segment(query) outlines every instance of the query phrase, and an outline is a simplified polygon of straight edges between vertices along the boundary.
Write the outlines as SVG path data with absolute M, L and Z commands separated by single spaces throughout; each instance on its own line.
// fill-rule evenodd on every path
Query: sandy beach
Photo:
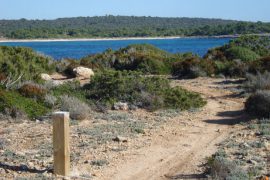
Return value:
M 147 40 L 164 39 L 173 39 L 184 38 L 186 37 L 175 36 L 171 36 L 169 37 L 126 37 L 108 38 L 85 38 L 63 39 L 65 38 L 57 39 L 0 39 L 0 42 L 53 42 L 70 41 L 105 41 L 122 40 Z
M 178 39 L 183 38 L 181 39 L 187 38 L 185 39 L 196 38 L 233 38 L 241 36 L 239 35 L 222 35 L 220 36 L 177 36 L 159 37 L 125 37 L 107 38 L 76 38 L 72 39 L 70 38 L 66 39 L 62 38 L 58 39 L 10 39 L 0 38 L 0 42 L 57 42 L 74 41 L 111 41 L 116 40 L 114 41 L 121 40 L 149 40 L 168 39 Z
M 42 39 L 12 39 L 0 38 L 0 43 L 3 42 L 52 42 L 79 41 L 104 41 L 131 40 L 149 40 L 168 39 L 180 39 L 201 38 L 236 38 L 241 36 L 241 34 L 235 34 L 233 35 L 228 35 L 210 36 L 175 36 L 157 37 L 124 37 L 106 38 L 70 38 L 64 39 L 66 38 L 62 38 L 56 39 L 58 38 Z M 263 34 L 247 34 L 249 35 L 268 36 L 270 36 L 270 33 L 267 33 Z

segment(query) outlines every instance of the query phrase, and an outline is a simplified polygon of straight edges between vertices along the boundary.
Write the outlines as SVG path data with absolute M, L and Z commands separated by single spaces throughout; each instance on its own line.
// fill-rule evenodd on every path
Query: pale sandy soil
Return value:
M 0 42 L 51 42 L 60 41 L 58 42 L 65 41 L 104 41 L 121 40 L 147 40 L 164 39 L 173 39 L 182 38 L 179 36 L 171 36 L 167 37 L 125 37 L 107 38 L 83 38 L 65 39 L 0 39 Z
M 228 137 L 230 133 L 243 127 L 239 125 L 233 125 L 238 118 L 245 118 L 241 112 L 243 108 L 243 99 L 233 98 L 229 96 L 233 93 L 224 89 L 224 85 L 217 85 L 224 80 L 205 79 L 201 78 L 194 80 L 188 80 L 176 81 L 172 84 L 176 86 L 181 86 L 187 89 L 201 93 L 207 99 L 208 103 L 201 111 L 192 113 L 186 112 L 180 116 L 176 117 L 169 121 L 155 133 L 149 137 L 151 143 L 147 146 L 140 149 L 131 151 L 118 163 L 113 165 L 113 167 L 105 169 L 102 173 L 102 179 L 111 179 L 109 177 L 113 177 L 112 179 L 139 179 L 143 180 L 156 179 L 195 179 L 203 177 L 203 168 L 199 167 L 206 161 L 205 158 L 211 156 L 217 149 L 216 145 Z M 240 112 L 236 117 L 235 112 Z
M 122 40 L 146 40 L 165 39 L 169 39 L 188 38 L 234 38 L 239 37 L 242 35 L 240 34 L 235 34 L 233 35 L 227 35 L 209 36 L 175 36 L 157 37 L 124 37 L 106 38 L 63 38 L 39 39 L 14 39 L 0 38 L 0 43 L 3 42 L 49 42 L 74 41 L 103 41 Z M 249 35 L 268 36 L 270 36 L 270 33 L 266 33 L 262 34 L 247 34 Z
M 106 139 L 104 143 L 101 143 L 87 133 L 91 127 L 111 123 L 109 127 L 114 127 L 115 125 L 124 122 L 112 121 L 106 121 L 98 115 L 93 116 L 87 121 L 71 126 L 71 150 L 73 155 L 72 168 L 72 175 L 74 179 L 86 179 L 88 178 L 106 180 L 134 180 L 193 179 L 204 177 L 202 164 L 206 162 L 206 158 L 216 152 L 219 143 L 226 139 L 231 133 L 244 128 L 236 122 L 245 119 L 245 114 L 242 112 L 244 99 L 234 95 L 230 88 L 236 87 L 235 80 L 231 80 L 204 78 L 200 78 L 192 80 L 173 80 L 172 86 L 181 86 L 189 90 L 201 93 L 208 102 L 206 106 L 200 110 L 195 110 L 177 113 L 160 121 L 162 115 L 157 116 L 156 113 L 152 113 L 141 110 L 131 112 L 124 114 L 136 118 L 130 122 L 139 121 L 145 122 L 149 125 L 144 134 L 136 134 L 132 137 L 128 137 L 128 142 L 115 142 L 110 139 Z M 8 139 L 9 143 L 1 151 L 3 154 L 7 150 L 11 151 L 24 157 L 19 163 L 12 159 L 0 154 L 0 158 L 9 166 L 14 166 L 22 164 L 26 164 L 31 169 L 45 169 L 52 166 L 51 147 L 51 124 L 48 122 L 28 122 L 18 124 L 12 123 L 0 122 L 0 130 L 1 138 Z M 15 177 L 35 177 L 41 174 L 46 177 L 52 177 L 51 173 L 46 171 L 42 172 L 19 172 L 11 168 L 7 169 L 0 166 L 0 175 L 6 179 L 12 179 Z M 99 166 L 93 166 L 90 162 L 94 160 L 106 160 L 107 165 Z M 108 132 L 105 127 L 106 132 L 97 137 L 101 139 L 111 133 L 114 134 L 119 132 Z M 46 156 L 39 157 L 41 147 L 46 150 Z M 118 128 L 119 131 L 124 129 Z

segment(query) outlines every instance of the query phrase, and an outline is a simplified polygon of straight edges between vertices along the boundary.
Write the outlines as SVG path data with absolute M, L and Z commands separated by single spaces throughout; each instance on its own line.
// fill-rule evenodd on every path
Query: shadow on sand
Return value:
M 53 171 L 53 169 L 51 168 L 47 168 L 43 170 L 32 169 L 25 165 L 16 166 L 12 165 L 10 165 L 0 162 L 0 168 L 7 170 L 15 171 L 18 172 L 22 172 L 37 173 L 37 174 L 42 173 L 49 172 L 47 173 L 52 173 Z
M 238 124 L 242 122 L 246 122 L 252 119 L 253 118 L 246 114 L 244 110 L 236 111 L 228 111 L 220 112 L 216 115 L 224 118 L 219 119 L 209 120 L 204 120 L 204 122 L 212 124 L 227 125 L 234 125 Z
M 179 174 L 172 176 L 165 176 L 166 178 L 171 180 L 184 179 L 192 180 L 199 179 L 204 180 L 204 179 L 206 180 L 207 178 L 207 177 L 204 173 L 202 174 Z

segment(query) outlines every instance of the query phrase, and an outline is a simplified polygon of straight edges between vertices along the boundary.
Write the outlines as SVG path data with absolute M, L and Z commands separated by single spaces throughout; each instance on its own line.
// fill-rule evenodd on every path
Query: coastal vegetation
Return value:
M 52 61 L 52 59 L 38 54 L 29 48 L 17 47 L 10 47 L 2 46 L 0 59 L 1 75 L 1 96 L 0 100 L 1 104 L 0 113 L 13 118 L 38 118 L 54 110 L 60 109 L 70 111 L 72 119 L 85 119 L 92 109 L 103 110 L 113 109 L 115 103 L 122 102 L 127 103 L 129 109 L 140 108 L 150 111 L 154 111 L 160 109 L 172 109 L 187 110 L 193 108 L 199 108 L 205 105 L 205 101 L 197 94 L 183 89 L 179 87 L 171 87 L 168 79 L 164 77 L 151 76 L 157 74 L 170 74 L 171 70 L 172 62 L 179 60 L 181 56 L 168 53 L 149 45 L 132 45 L 117 51 L 108 50 L 101 54 L 85 57 L 79 61 L 67 60 L 60 62 Z M 93 68 L 96 72 L 96 74 L 89 83 L 82 86 L 76 81 L 67 82 L 61 85 L 55 85 L 48 81 L 41 80 L 41 73 L 65 73 L 74 76 L 72 69 L 79 66 L 83 66 Z M 5 86 L 6 81 L 11 82 L 12 86 Z
M 170 74 L 172 66 L 172 62 L 179 60 L 178 56 L 162 50 L 155 47 L 151 45 L 146 44 L 142 44 L 138 45 L 130 45 L 124 48 L 122 48 L 116 51 L 109 49 L 102 53 L 85 57 L 80 60 L 80 65 L 88 67 L 94 69 L 107 69 L 122 70 L 126 70 L 139 71 L 145 74 Z
M 37 53 L 31 49 L 30 48 L 20 47 L 16 47 L 0 46 L 0 81 L 2 81 L 8 78 L 12 78 L 13 79 L 20 76 L 22 80 L 31 80 L 38 81 L 40 78 L 40 74 L 43 73 L 50 73 L 54 71 L 55 70 L 54 63 L 53 59 Z
M 191 53 L 173 54 L 159 49 L 151 45 L 143 44 L 130 45 L 118 50 L 109 49 L 101 53 L 87 56 L 79 60 L 66 59 L 61 61 L 54 61 L 50 58 L 39 54 L 28 48 L 0 46 L 0 119 L 10 119 L 14 120 L 31 119 L 41 120 L 55 110 L 70 111 L 71 126 L 79 122 L 73 120 L 83 120 L 95 115 L 95 122 L 88 127 L 81 126 L 74 131 L 78 134 L 91 136 L 90 141 L 80 142 L 79 147 L 88 147 L 111 141 L 127 141 L 126 137 L 119 140 L 121 134 L 127 136 L 145 134 L 150 121 L 143 113 L 148 113 L 154 115 L 154 124 L 173 118 L 181 111 L 188 110 L 192 112 L 204 106 L 206 102 L 199 93 L 192 92 L 173 84 L 169 77 L 178 79 L 202 77 L 206 76 L 215 77 L 230 77 L 243 78 L 243 90 L 247 98 L 245 105 L 245 111 L 258 120 L 248 122 L 248 135 L 233 135 L 219 147 L 225 147 L 209 158 L 207 164 L 207 174 L 213 178 L 232 179 L 253 179 L 265 174 L 264 162 L 266 161 L 264 150 L 269 145 L 263 140 L 269 138 L 269 118 L 270 102 L 270 75 L 269 71 L 270 43 L 269 37 L 249 36 L 244 36 L 231 41 L 226 45 L 209 50 L 203 58 Z M 94 69 L 95 75 L 85 83 L 81 85 L 82 80 L 77 78 L 74 68 L 82 67 Z M 41 73 L 66 75 L 67 79 L 64 83 L 54 84 L 52 80 L 41 80 Z M 230 112 L 232 103 L 223 97 L 216 102 L 220 104 L 218 112 L 226 103 Z M 190 116 L 186 116 L 188 122 L 195 124 L 189 127 L 196 126 L 197 121 L 190 120 Z M 102 164 L 107 161 L 96 160 L 90 165 Z M 199 81 L 192 81 L 193 87 L 202 86 Z M 239 122 L 231 116 L 228 121 L 234 124 Z M 217 83 L 210 85 L 206 85 L 209 89 L 214 87 L 218 90 Z M 141 117 L 136 117 L 136 109 L 140 109 Z M 102 125 L 96 125 L 96 119 L 101 119 Z M 176 135 L 176 133 L 170 130 L 170 134 Z M 171 112 L 165 116 L 162 114 L 166 112 Z M 177 81 L 180 86 L 183 81 Z M 240 137 L 246 137 L 245 142 Z M 143 123 L 137 119 L 143 119 Z M 105 121 L 112 124 L 104 124 Z M 119 106 L 125 107 L 121 110 Z
M 270 71 L 269 67 L 270 45 L 270 37 L 248 36 L 244 36 L 232 40 L 227 44 L 223 46 L 212 49 L 210 49 L 206 55 L 202 58 L 189 58 L 182 61 L 178 62 L 173 65 L 173 75 L 177 76 L 180 78 L 188 77 L 209 76 L 209 75 L 214 76 L 240 77 L 245 77 L 247 73 L 255 74 L 258 72 L 262 73 L 266 71 Z
M 15 20 L 0 20 L 0 37 L 15 39 L 51 38 L 76 38 L 125 37 L 142 37 L 165 36 L 209 36 L 226 35 L 262 33 L 270 33 L 270 24 L 261 22 L 249 22 L 217 19 L 195 18 L 170 18 L 152 17 L 120 16 L 116 16 L 108 15 L 108 16 L 65 18 L 61 18 L 53 20 L 29 20 L 25 19 Z
M 249 36 L 244 36 L 233 40 L 223 46 L 212 49 L 203 57 L 200 57 L 191 53 L 186 53 L 182 54 L 178 53 L 174 54 L 161 50 L 151 45 L 145 44 L 130 45 L 124 48 L 117 50 L 108 49 L 102 53 L 87 56 L 79 60 L 68 59 L 60 61 L 54 61 L 50 58 L 39 54 L 28 48 L 16 47 L 8 47 L 4 46 L 0 47 L 1 91 L 3 95 L 1 99 L 2 104 L 1 113 L 12 114 L 8 107 L 14 106 L 21 111 L 26 113 L 28 117 L 33 117 L 37 114 L 43 114 L 40 112 L 48 112 L 55 109 L 67 109 L 71 111 L 75 108 L 72 104 L 68 105 L 72 100 L 64 100 L 70 98 L 77 102 L 82 102 L 83 115 L 73 115 L 77 117 L 85 117 L 89 109 L 112 109 L 115 103 L 122 102 L 127 103 L 130 108 L 141 108 L 153 111 L 159 109 L 174 108 L 183 110 L 201 107 L 205 104 L 204 100 L 197 94 L 185 90 L 177 87 L 171 88 L 166 76 L 156 76 L 159 75 L 171 75 L 177 78 L 194 78 L 202 76 L 221 77 L 227 76 L 232 77 L 247 77 L 247 74 L 258 75 L 259 80 L 254 80 L 249 83 L 249 89 L 256 89 L 251 93 L 255 93 L 249 99 L 246 105 L 250 111 L 259 112 L 254 105 L 250 108 L 249 104 L 253 104 L 258 99 L 266 99 L 268 89 L 257 88 L 255 81 L 264 87 L 268 87 L 266 83 L 267 73 L 269 71 L 270 41 L 269 37 Z M 50 83 L 42 81 L 40 77 L 40 73 L 60 73 L 65 75 L 70 78 L 75 78 L 73 69 L 80 66 L 93 69 L 96 74 L 87 85 L 82 86 L 77 82 L 70 82 L 60 85 L 50 85 Z M 29 105 L 32 100 L 41 111 L 34 112 L 28 111 Z M 4 83 L 8 81 L 14 82 L 13 86 L 7 88 Z M 21 103 L 20 99 L 27 99 L 25 108 Z M 17 98 L 10 98 L 12 93 Z M 264 72 L 266 75 L 259 74 Z

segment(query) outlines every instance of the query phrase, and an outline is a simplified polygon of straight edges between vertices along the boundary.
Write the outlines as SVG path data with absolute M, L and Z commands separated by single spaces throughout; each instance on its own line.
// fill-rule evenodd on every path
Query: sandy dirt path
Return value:
M 193 112 L 184 112 L 179 116 L 174 118 L 165 124 L 158 130 L 149 136 L 150 145 L 142 148 L 130 151 L 118 160 L 118 162 L 111 167 L 104 170 L 100 179 L 128 180 L 171 179 L 197 179 L 204 178 L 202 164 L 206 162 L 206 158 L 216 152 L 219 143 L 228 137 L 232 131 L 236 131 L 242 126 L 235 123 L 245 118 L 243 111 L 243 99 L 235 97 L 233 93 L 227 88 L 236 86 L 233 80 L 227 81 L 220 79 L 201 78 L 194 80 L 178 80 L 173 82 L 173 86 L 181 86 L 189 90 L 201 93 L 208 103 L 202 110 Z

